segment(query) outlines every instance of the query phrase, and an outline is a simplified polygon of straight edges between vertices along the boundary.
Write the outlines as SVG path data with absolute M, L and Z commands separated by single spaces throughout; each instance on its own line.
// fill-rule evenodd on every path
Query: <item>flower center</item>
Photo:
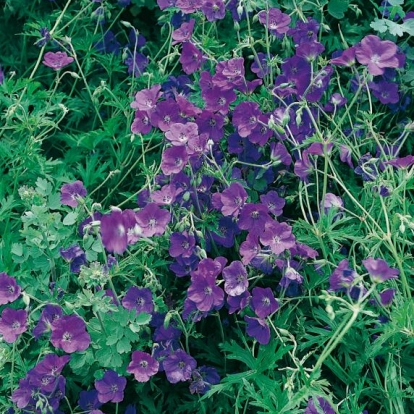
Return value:
M 212 288 L 210 287 L 206 287 L 204 288 L 204 292 L 206 295 L 210 295 L 212 292 Z
M 118 390 L 118 386 L 116 384 L 112 384 L 110 388 L 112 393 L 116 393 Z
M 18 321 L 14 321 L 16 322 L 13 322 L 11 326 L 13 328 L 11 329 L 16 329 L 20 328 L 20 323 Z
M 138 364 L 143 368 L 146 368 L 148 366 L 148 362 L 146 361 L 142 361 Z
M 65 332 L 62 337 L 62 340 L 67 342 L 71 342 L 72 335 L 68 332 Z
M 13 293 L 15 292 L 15 288 L 11 285 L 7 286 L 7 291 L 12 294 Z

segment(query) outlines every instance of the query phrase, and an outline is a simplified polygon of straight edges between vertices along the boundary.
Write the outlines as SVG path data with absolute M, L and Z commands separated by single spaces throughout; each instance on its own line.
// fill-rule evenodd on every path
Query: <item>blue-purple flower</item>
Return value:
M 132 353 L 132 359 L 127 368 L 127 372 L 134 374 L 135 379 L 139 382 L 146 382 L 154 375 L 158 372 L 159 368 L 159 362 L 147 353 L 140 351 L 136 351 Z
M 14 302 L 21 294 L 21 287 L 17 283 L 14 277 L 9 276 L 4 272 L 0 272 L 0 305 L 4 305 L 8 303 Z
M 116 403 L 122 401 L 124 397 L 124 390 L 126 386 L 127 381 L 125 377 L 119 376 L 115 371 L 111 370 L 107 370 L 104 375 L 102 379 L 95 381 L 95 387 L 98 392 L 98 400 L 102 403 L 112 402 Z
M 16 341 L 19 336 L 27 330 L 27 323 L 28 313 L 22 309 L 16 310 L 8 307 L 3 309 L 0 320 L 0 334 L 3 338 L 6 343 L 12 343 Z
M 83 182 L 78 180 L 74 182 L 63 185 L 61 189 L 61 199 L 60 197 L 61 204 L 70 206 L 75 208 L 78 204 L 78 199 L 84 198 L 87 194 L 87 191 L 83 184 Z
M 189 355 L 181 349 L 179 349 L 169 356 L 163 361 L 163 365 L 167 378 L 170 383 L 178 383 L 178 382 L 190 380 L 191 378 L 192 371 L 196 368 L 197 364 L 196 360 Z

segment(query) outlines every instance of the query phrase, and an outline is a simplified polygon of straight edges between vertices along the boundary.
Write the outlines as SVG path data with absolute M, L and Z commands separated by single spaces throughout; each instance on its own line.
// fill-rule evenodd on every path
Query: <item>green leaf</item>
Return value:
M 341 19 L 344 18 L 344 14 L 347 10 L 349 5 L 349 0 L 330 0 L 328 6 L 328 11 L 330 15 L 337 19 Z
M 410 36 L 414 36 L 414 19 L 407 19 L 401 26 L 404 32 L 410 35 Z
M 138 314 L 134 321 L 133 322 L 138 325 L 147 325 L 150 321 L 152 317 L 150 314 L 143 312 L 139 314 Z
M 126 353 L 131 351 L 131 345 L 129 340 L 125 337 L 122 337 L 118 342 L 116 346 L 117 351 L 121 354 Z
M 19 257 L 23 255 L 23 245 L 20 243 L 13 243 L 12 246 L 11 253 L 14 254 Z
M 67 214 L 63 220 L 63 224 L 67 226 L 75 224 L 78 216 L 78 213 L 74 212 L 71 212 Z
M 388 0 L 389 5 L 393 6 L 402 5 L 404 4 L 404 0 Z
M 395 36 L 399 36 L 399 37 L 403 36 L 404 32 L 403 25 L 398 24 L 390 20 L 387 20 L 386 23 L 388 27 L 389 33 Z
M 375 17 L 374 22 L 373 21 L 370 25 L 371 28 L 380 33 L 385 33 L 388 29 L 388 27 L 385 19 L 380 19 L 376 18 Z

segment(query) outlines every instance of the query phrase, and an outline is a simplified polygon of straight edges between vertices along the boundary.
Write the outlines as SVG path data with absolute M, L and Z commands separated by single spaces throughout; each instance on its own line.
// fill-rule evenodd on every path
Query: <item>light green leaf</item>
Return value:
M 76 221 L 78 216 L 78 213 L 74 212 L 71 212 L 67 214 L 63 220 L 63 224 L 67 226 L 72 225 L 77 222 Z
M 401 26 L 404 32 L 409 34 L 410 36 L 414 36 L 414 19 L 407 19 Z
M 387 20 L 386 23 L 388 27 L 390 34 L 401 37 L 404 33 L 403 26 L 394 22 L 390 20 Z
M 402 5 L 404 4 L 404 0 L 388 0 L 389 5 L 393 6 Z
M 129 340 L 125 337 L 122 337 L 118 342 L 116 346 L 117 351 L 121 354 L 126 353 L 131 351 L 131 345 Z
M 385 19 L 380 19 L 376 18 L 370 25 L 371 28 L 380 33 L 383 33 L 387 31 L 388 29 Z
M 337 19 L 341 19 L 344 18 L 344 14 L 347 10 L 349 5 L 349 1 L 347 0 L 330 0 L 328 4 L 328 11 L 330 15 Z
M 13 243 L 12 246 L 11 253 L 14 254 L 19 257 L 23 255 L 23 245 L 20 243 Z

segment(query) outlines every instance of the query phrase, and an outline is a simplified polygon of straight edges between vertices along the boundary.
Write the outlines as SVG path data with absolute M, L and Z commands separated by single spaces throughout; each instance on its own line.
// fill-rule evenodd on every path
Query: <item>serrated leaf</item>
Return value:
M 39 193 L 40 194 L 44 196 L 48 196 L 52 191 L 52 185 L 45 179 L 43 179 L 39 177 L 36 182 L 36 189 Z
M 78 213 L 74 212 L 71 212 L 67 214 L 63 220 L 63 224 L 67 226 L 72 225 L 77 222 L 76 221 L 78 216 Z
M 402 5 L 404 4 L 404 0 L 389 0 L 387 1 L 389 5 L 394 6 Z
M 88 262 L 93 262 L 97 261 L 98 255 L 97 253 L 91 250 L 86 250 L 85 252 L 86 258 Z
M 117 343 L 116 348 L 118 352 L 119 353 L 121 354 L 126 353 L 131 351 L 131 345 L 129 340 L 125 337 L 122 337 Z
M 106 341 L 106 345 L 110 346 L 116 344 L 118 342 L 119 338 L 119 336 L 114 334 L 109 336 L 108 336 Z
M 328 4 L 328 13 L 332 16 L 337 19 L 341 19 L 344 18 L 344 14 L 347 10 L 349 5 L 349 1 L 347 0 L 330 0 Z
M 404 32 L 410 35 L 410 36 L 414 36 L 414 18 L 410 18 L 412 19 L 407 19 L 401 26 Z
M 150 314 L 143 312 L 139 314 L 138 314 L 134 321 L 133 322 L 138 325 L 147 325 L 150 321 L 152 318 L 152 316 Z
M 404 33 L 403 26 L 390 20 L 387 20 L 386 22 L 389 31 L 392 35 L 401 37 Z
M 23 255 L 23 245 L 20 243 L 13 243 L 12 246 L 11 253 L 14 254 L 19 257 Z
M 380 19 L 376 18 L 370 25 L 371 28 L 380 33 L 385 33 L 388 29 L 388 27 L 385 19 Z
M 92 250 L 95 252 L 99 253 L 102 252 L 102 244 L 99 240 L 95 240 L 92 246 Z

